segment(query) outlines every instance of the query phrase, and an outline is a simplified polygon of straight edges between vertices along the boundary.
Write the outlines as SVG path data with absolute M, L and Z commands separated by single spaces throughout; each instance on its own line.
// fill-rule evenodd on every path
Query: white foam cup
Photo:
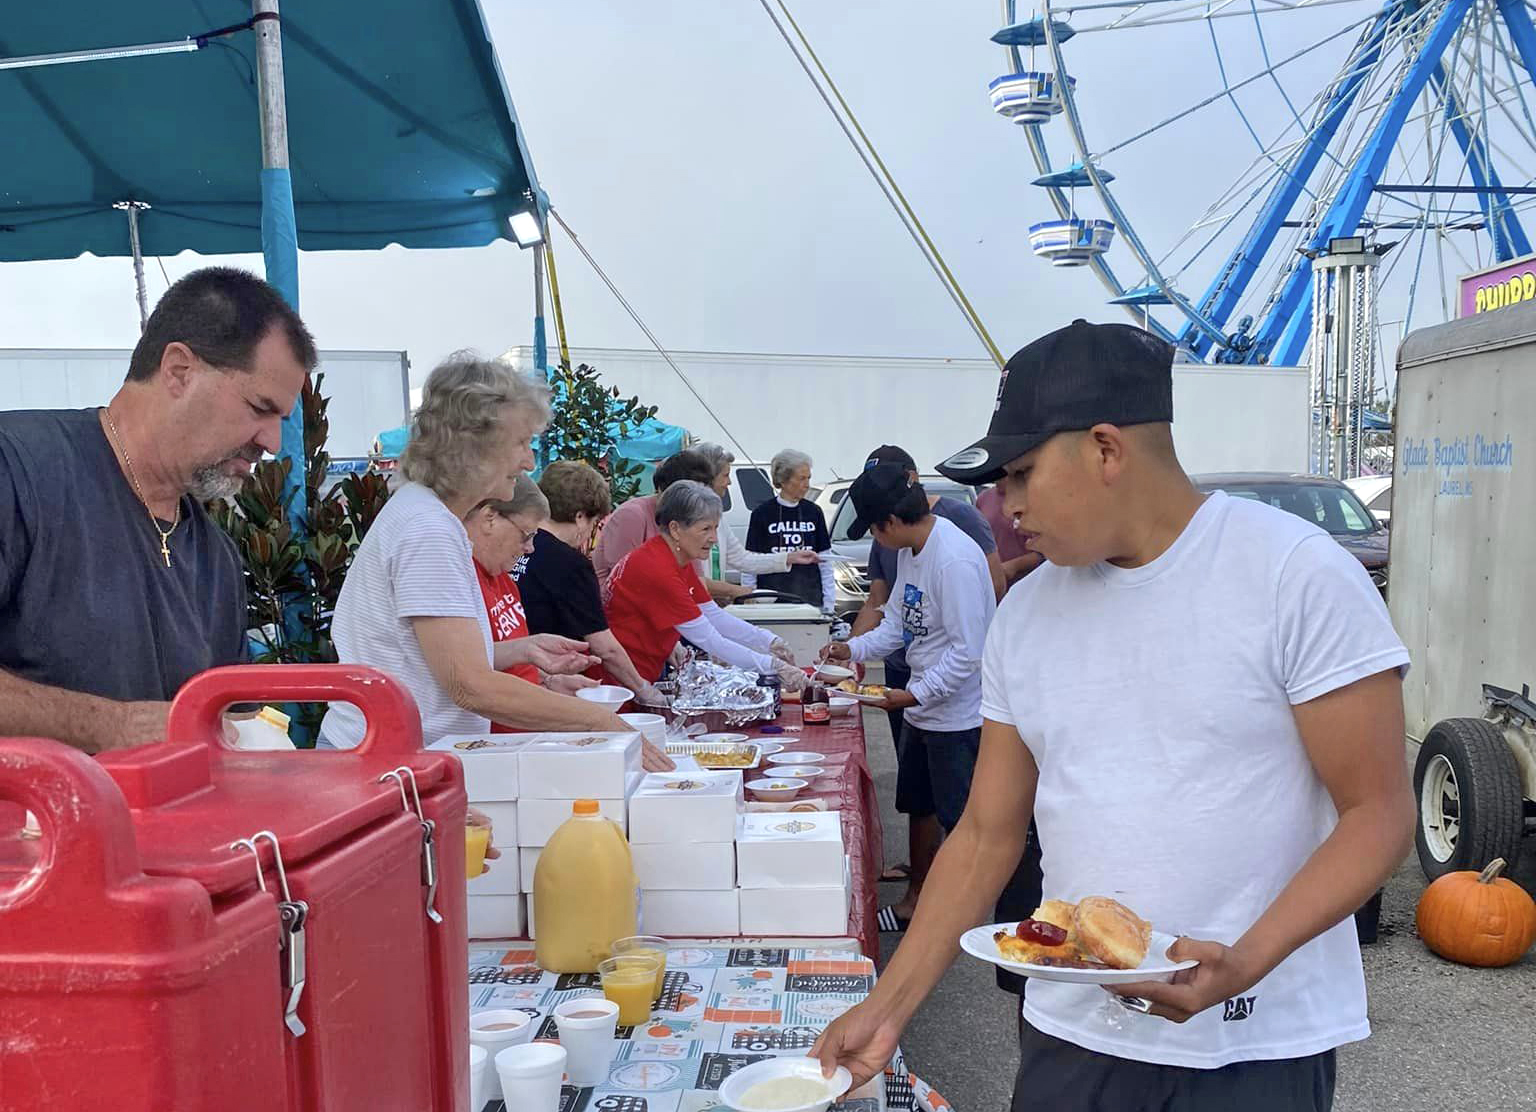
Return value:
M 494 1009 L 473 1013 L 470 1017 L 470 1040 L 472 1045 L 483 1048 L 490 1059 L 494 1059 L 498 1052 L 510 1046 L 526 1042 L 532 1030 L 530 1017 L 525 1012 L 514 1009 Z M 487 1101 L 498 1099 L 501 1095 L 497 1072 L 492 1065 L 485 1069 L 484 1097 Z M 509 1023 L 511 1027 L 501 1027 Z
M 561 1086 L 568 1058 L 567 1050 L 561 1045 L 545 1042 L 534 1042 L 509 1047 L 496 1054 L 494 1061 L 506 1107 L 511 1112 L 558 1112 Z
M 563 1002 L 555 1008 L 554 1015 L 559 1031 L 560 1043 L 568 1053 L 567 1069 L 572 1084 L 581 1087 L 594 1087 L 606 1081 L 615 1050 L 616 1029 L 619 1011 L 618 1005 L 602 997 L 582 997 Z

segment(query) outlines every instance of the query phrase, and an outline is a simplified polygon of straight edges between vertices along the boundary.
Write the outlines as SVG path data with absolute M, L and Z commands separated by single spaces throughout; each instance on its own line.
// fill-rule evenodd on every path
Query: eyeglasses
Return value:
M 537 530 L 531 531 L 525 530 L 512 519 L 509 517 L 505 520 L 517 531 L 521 538 L 520 545 L 525 549 L 531 547 L 537 534 Z

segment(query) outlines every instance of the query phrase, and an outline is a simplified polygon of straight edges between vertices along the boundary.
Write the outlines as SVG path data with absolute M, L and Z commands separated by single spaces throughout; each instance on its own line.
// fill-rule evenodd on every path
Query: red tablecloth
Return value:
M 845 846 L 850 859 L 851 878 L 849 936 L 857 939 L 864 954 L 878 961 L 879 950 L 877 882 L 883 867 L 883 833 L 873 779 L 867 761 L 862 713 L 833 718 L 828 724 L 805 725 L 799 705 L 786 704 L 775 725 L 787 728 L 783 734 L 769 735 L 750 727 L 744 728 L 754 740 L 782 742 L 786 751 L 807 750 L 826 755 L 827 775 L 814 782 L 804 798 L 824 799 L 828 809 L 840 811 Z

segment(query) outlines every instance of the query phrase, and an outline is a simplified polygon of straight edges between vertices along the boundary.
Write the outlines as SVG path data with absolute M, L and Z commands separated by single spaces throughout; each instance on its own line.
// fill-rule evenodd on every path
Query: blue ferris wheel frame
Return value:
M 1352 67 L 1315 118 L 1313 127 L 1282 169 L 1247 233 L 1218 269 L 1206 293 L 1195 302 L 1185 301 L 1149 266 L 1151 281 L 1189 321 L 1176 335 L 1149 318 L 1147 324 L 1196 358 L 1220 363 L 1293 365 L 1299 362 L 1310 334 L 1312 269 L 1308 258 L 1298 253 L 1251 334 L 1231 332 L 1218 342 L 1213 324 L 1222 327 L 1240 303 L 1345 117 L 1379 60 L 1392 32 L 1424 11 L 1424 0 L 1387 0 L 1355 43 Z M 1481 137 L 1466 125 L 1442 58 L 1472 6 L 1472 0 L 1447 0 L 1372 132 L 1305 246 L 1313 254 L 1323 251 L 1331 240 L 1355 235 L 1415 101 L 1431 83 L 1445 101 L 1446 122 L 1464 157 L 1499 263 L 1532 253 L 1532 247 Z M 1536 29 L 1523 0 L 1494 0 L 1525 73 L 1536 76 Z M 1145 253 L 1111 195 L 1097 179 L 1094 188 L 1122 225 L 1121 231 L 1140 257 Z M 1065 70 L 1054 25 L 1040 36 L 1051 47 L 1059 74 Z M 1027 126 L 1037 159 L 1047 158 L 1038 125 Z M 1096 268 L 1107 286 L 1126 294 L 1103 261 Z M 1052 197 L 1059 212 L 1065 211 L 1065 195 Z M 998 41 L 1010 32 L 1026 25 L 1016 24 L 999 32 Z M 1017 45 L 1009 44 L 1017 68 L 1019 64 Z M 1095 175 L 1085 152 L 1081 152 L 1091 178 Z M 1042 23 L 1053 19 L 1047 2 Z

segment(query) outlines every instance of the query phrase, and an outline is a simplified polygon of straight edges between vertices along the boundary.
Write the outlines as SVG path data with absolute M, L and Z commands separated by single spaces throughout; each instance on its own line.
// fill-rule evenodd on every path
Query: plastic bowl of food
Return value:
M 745 786 L 757 800 L 764 802 L 781 803 L 793 801 L 807 786 L 807 780 L 785 777 L 773 777 L 748 782 Z
M 824 1112 L 851 1088 L 852 1076 L 846 1068 L 838 1067 L 831 1078 L 823 1077 L 820 1062 L 812 1058 L 780 1057 L 757 1062 L 732 1074 L 721 1087 L 720 1097 L 732 1112 Z
M 839 682 L 853 680 L 856 674 L 852 669 L 832 664 L 822 664 L 817 667 L 815 674 L 816 678 L 835 684 Z
M 766 758 L 769 765 L 808 766 L 820 765 L 825 759 L 825 754 L 809 751 L 777 752 Z
M 765 759 L 773 755 L 784 751 L 785 747 L 782 743 L 760 740 L 757 742 Z
M 853 715 L 860 704 L 859 700 L 843 696 L 830 696 L 828 702 L 830 713 L 833 717 L 843 717 Z
M 816 766 L 773 766 L 771 772 L 774 777 L 812 781 L 824 775 L 826 771 L 824 768 Z
M 749 738 L 747 734 L 732 732 L 715 732 L 699 734 L 688 739 L 690 741 L 715 746 L 732 746 L 748 742 Z
M 590 702 L 601 704 L 615 709 L 634 699 L 634 693 L 628 689 L 614 685 L 600 685 L 592 688 L 584 688 L 577 691 L 577 697 Z

